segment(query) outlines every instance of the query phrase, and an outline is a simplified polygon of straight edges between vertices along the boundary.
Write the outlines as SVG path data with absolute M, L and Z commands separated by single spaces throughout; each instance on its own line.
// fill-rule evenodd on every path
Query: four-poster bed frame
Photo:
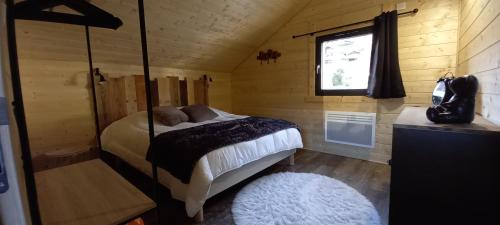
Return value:
M 91 48 L 89 27 L 95 27 L 116 29 L 123 24 L 119 19 L 83 0 L 57 0 L 23 1 L 14 5 L 13 0 L 7 0 L 8 19 L 8 39 L 12 74 L 12 85 L 14 92 L 14 109 L 19 131 L 24 168 L 32 221 L 34 225 L 42 224 L 38 207 L 37 192 L 34 177 L 24 110 L 23 104 L 18 62 L 14 19 L 20 19 L 53 22 L 85 26 L 90 79 L 92 91 L 93 110 L 95 121 L 97 148 L 102 151 L 101 134 L 101 124 L 99 120 L 94 73 Z M 216 177 L 207 194 L 207 199 L 221 192 L 247 178 L 284 159 L 289 158 L 292 165 L 295 149 L 280 149 L 281 151 L 256 160 Z M 150 77 L 144 6 L 143 0 L 138 0 L 138 8 L 144 77 L 149 144 L 155 138 L 153 115 L 153 106 L 152 85 Z M 155 155 L 151 155 L 151 172 L 153 188 L 153 197 L 158 207 L 160 202 L 158 198 L 158 170 Z M 64 5 L 81 13 L 83 16 L 42 10 L 54 7 L 59 5 Z M 196 221 L 203 221 L 203 207 L 195 216 Z M 201 101 L 208 102 L 208 93 L 204 88 L 204 94 L 200 96 Z M 207 77 L 203 76 L 204 82 L 198 85 L 206 85 Z M 157 206 L 157 220 L 161 224 Z M 186 103 L 180 95 L 181 105 Z
M 11 73 L 11 80 L 13 92 L 13 108 L 19 134 L 22 158 L 29 205 L 29 210 L 32 224 L 37 225 L 42 225 L 40 213 L 30 148 L 22 92 L 17 51 L 15 20 L 18 19 L 51 22 L 85 26 L 85 32 L 86 36 L 89 65 L 89 73 L 92 89 L 93 110 L 95 121 L 96 131 L 97 147 L 101 150 L 100 131 L 95 92 L 94 75 L 92 60 L 89 31 L 89 27 L 94 27 L 116 29 L 123 24 L 120 19 L 93 5 L 83 0 L 30 0 L 14 3 L 14 0 L 6 0 L 7 12 L 7 27 L 9 58 Z M 149 135 L 151 141 L 154 137 L 154 132 L 152 112 L 152 105 L 149 68 L 143 0 L 138 0 L 139 16 L 143 61 L 148 117 Z M 78 12 L 82 15 L 45 11 L 47 9 L 55 7 L 63 5 Z M 157 172 L 156 164 L 153 159 L 152 165 L 153 173 L 154 198 L 157 202 Z

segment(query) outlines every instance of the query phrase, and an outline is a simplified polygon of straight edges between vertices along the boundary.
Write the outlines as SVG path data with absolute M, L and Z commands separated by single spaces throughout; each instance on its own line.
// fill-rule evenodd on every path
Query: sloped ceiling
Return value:
M 156 0 L 146 0 L 145 5 L 146 23 L 148 34 L 148 45 L 150 64 L 156 66 L 230 72 L 251 54 L 267 39 L 309 2 L 305 0 Z M 92 3 L 122 19 L 124 25 L 115 31 L 96 28 L 91 29 L 92 44 L 94 61 L 98 63 L 112 63 L 142 65 L 137 4 L 137 0 L 91 0 Z M 87 59 L 84 36 L 84 28 L 79 26 L 18 20 L 17 24 L 19 53 L 21 58 L 78 61 L 83 61 Z

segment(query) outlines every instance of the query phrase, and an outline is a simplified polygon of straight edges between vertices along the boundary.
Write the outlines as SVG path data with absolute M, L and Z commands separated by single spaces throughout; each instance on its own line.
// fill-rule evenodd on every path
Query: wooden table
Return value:
M 41 214 L 43 225 L 112 225 L 126 222 L 152 209 L 156 206 L 154 202 L 114 171 L 100 159 L 96 159 L 71 165 L 43 171 L 35 173 L 40 212 Z

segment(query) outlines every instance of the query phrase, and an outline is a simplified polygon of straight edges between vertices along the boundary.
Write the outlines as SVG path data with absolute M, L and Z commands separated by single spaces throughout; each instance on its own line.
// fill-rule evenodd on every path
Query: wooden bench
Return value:
M 127 222 L 156 207 L 155 203 L 140 191 L 115 172 L 109 166 L 99 159 L 92 160 L 47 170 L 35 173 L 39 206 L 43 224 L 48 225 L 113 225 Z

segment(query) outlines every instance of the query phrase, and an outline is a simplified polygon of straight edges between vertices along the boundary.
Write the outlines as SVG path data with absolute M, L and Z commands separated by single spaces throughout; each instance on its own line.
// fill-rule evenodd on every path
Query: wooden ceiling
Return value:
M 148 34 L 148 45 L 150 64 L 154 66 L 194 69 L 230 72 L 251 54 L 275 32 L 309 2 L 304 0 L 220 0 L 213 1 L 207 0 L 168 0 L 156 1 L 150 0 L 145 2 L 146 23 Z M 92 44 L 94 61 L 98 63 L 112 63 L 141 65 L 140 39 L 138 21 L 137 0 L 92 0 L 92 3 L 122 19 L 124 25 L 117 30 L 108 30 L 96 28 L 91 29 Z M 21 58 L 78 61 L 83 61 L 87 59 L 83 27 L 60 24 L 19 20 L 17 24 L 19 53 Z

